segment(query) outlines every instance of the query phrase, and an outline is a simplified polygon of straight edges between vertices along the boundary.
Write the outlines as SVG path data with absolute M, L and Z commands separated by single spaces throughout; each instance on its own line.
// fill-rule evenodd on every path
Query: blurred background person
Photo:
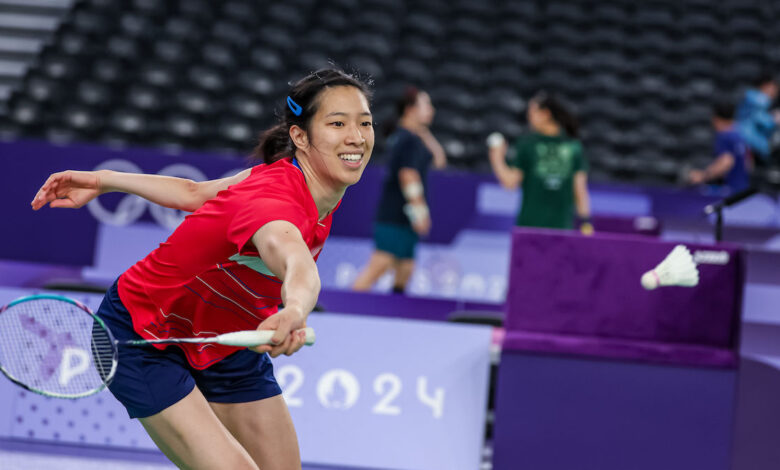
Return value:
M 771 138 L 780 123 L 780 110 L 770 110 L 778 94 L 778 83 L 776 78 L 768 72 L 763 72 L 754 82 L 751 88 L 747 89 L 736 113 L 737 129 L 749 148 L 757 164 L 764 165 L 768 162 L 771 151 Z
M 716 134 L 713 153 L 715 160 L 703 170 L 691 170 L 688 175 L 688 181 L 692 184 L 702 184 L 722 180 L 724 186 L 728 187 L 731 193 L 735 193 L 747 189 L 750 184 L 751 163 L 749 159 L 747 146 L 739 132 L 737 132 L 734 119 L 735 109 L 733 104 L 726 102 L 715 104 L 712 121 Z
M 435 110 L 427 93 L 411 86 L 405 89 L 397 104 L 398 122 L 391 128 L 387 143 L 387 170 L 378 207 L 374 231 L 375 250 L 372 254 L 367 265 L 353 283 L 353 290 L 366 291 L 390 268 L 394 269 L 393 293 L 403 293 L 414 269 L 415 248 L 420 237 L 426 236 L 431 228 L 431 220 L 426 198 L 426 181 L 429 167 L 442 168 L 446 167 L 446 156 L 442 147 L 429 129 L 435 114 Z
M 574 228 L 575 211 L 579 221 L 579 227 L 583 234 L 593 233 L 593 226 L 590 221 L 590 203 L 587 185 L 587 164 L 578 135 L 578 123 L 575 115 L 559 98 L 544 91 L 538 93 L 528 102 L 527 117 L 531 132 L 517 139 L 511 153 L 507 158 L 508 144 L 500 133 L 492 133 L 488 139 L 490 165 L 495 175 L 504 188 L 512 190 L 522 187 L 522 205 L 516 219 L 516 225 L 521 226 L 566 229 Z

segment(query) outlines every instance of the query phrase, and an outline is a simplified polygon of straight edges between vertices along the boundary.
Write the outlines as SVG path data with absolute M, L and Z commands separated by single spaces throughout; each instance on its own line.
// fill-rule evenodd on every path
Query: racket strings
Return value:
M 0 343 L 0 362 L 5 372 L 24 382 L 40 382 L 39 371 L 34 367 L 35 363 L 42 367 L 46 366 L 44 359 L 46 352 L 46 342 L 37 340 L 35 330 L 37 326 L 34 320 L 26 310 L 21 312 L 12 312 L 10 308 L 0 316 L 0 329 L 3 333 L 3 339 Z
M 113 340 L 106 329 L 98 321 L 94 321 L 92 329 L 91 342 L 90 340 L 91 351 L 95 366 L 102 382 L 108 384 L 113 376 L 113 370 L 117 359 L 116 354 L 116 348 Z
M 109 332 L 78 306 L 62 300 L 40 298 L 15 304 L 0 315 L 0 363 L 7 375 L 28 387 L 46 395 L 57 396 L 80 396 L 90 394 L 104 387 L 104 381 L 110 377 L 115 355 Z

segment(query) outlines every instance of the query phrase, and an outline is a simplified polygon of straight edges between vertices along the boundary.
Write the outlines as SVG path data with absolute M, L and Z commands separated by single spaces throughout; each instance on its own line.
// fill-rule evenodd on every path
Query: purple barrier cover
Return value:
M 737 366 L 738 355 L 736 350 L 702 346 L 616 338 L 605 338 L 519 331 L 510 331 L 505 334 L 502 348 L 506 350 L 599 357 L 666 364 L 706 366 L 731 368 Z
M 671 361 L 732 364 L 736 352 L 744 279 L 744 266 L 742 251 L 730 245 L 687 244 L 698 264 L 701 282 L 695 287 L 668 286 L 647 291 L 639 284 L 642 274 L 653 268 L 670 253 L 676 244 L 649 238 L 615 235 L 581 236 L 577 234 L 546 230 L 515 229 L 506 309 L 507 347 L 553 352 L 578 353 L 611 357 Z M 729 351 L 732 355 L 723 356 L 709 348 Z

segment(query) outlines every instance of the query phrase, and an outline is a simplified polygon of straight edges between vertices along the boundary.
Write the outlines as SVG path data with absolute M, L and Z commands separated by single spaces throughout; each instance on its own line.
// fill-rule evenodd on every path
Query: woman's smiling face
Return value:
M 308 145 L 303 149 L 313 170 L 322 178 L 329 179 L 333 183 L 340 186 L 348 186 L 358 182 L 370 158 L 374 145 L 374 130 L 368 100 L 361 90 L 352 86 L 336 86 L 324 90 L 317 99 L 319 100 L 316 112 L 310 121 L 307 137 Z

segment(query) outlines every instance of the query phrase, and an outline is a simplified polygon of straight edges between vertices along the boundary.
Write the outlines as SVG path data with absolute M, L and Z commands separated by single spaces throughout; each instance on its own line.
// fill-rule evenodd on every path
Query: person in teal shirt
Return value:
M 772 137 L 780 122 L 780 110 L 771 111 L 771 107 L 778 95 L 778 83 L 776 79 L 771 73 L 763 72 L 754 82 L 752 87 L 746 90 L 743 98 L 736 111 L 736 129 L 750 149 L 752 154 L 757 157 L 757 163 L 766 163 L 770 158 Z
M 528 122 L 532 132 L 517 139 L 509 156 L 507 142 L 501 134 L 493 133 L 488 137 L 489 156 L 492 170 L 503 187 L 510 190 L 522 189 L 523 199 L 521 209 L 516 218 L 516 225 L 521 226 L 564 229 L 574 229 L 575 212 L 579 219 L 581 232 L 590 234 L 594 231 L 590 219 L 590 205 L 587 184 L 587 163 L 578 136 L 578 125 L 575 117 L 558 98 L 545 92 L 539 92 L 529 101 L 527 113 Z

